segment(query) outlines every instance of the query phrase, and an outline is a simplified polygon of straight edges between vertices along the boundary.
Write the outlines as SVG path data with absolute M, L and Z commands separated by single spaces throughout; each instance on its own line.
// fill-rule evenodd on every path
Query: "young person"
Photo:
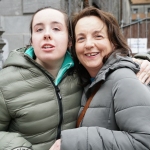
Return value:
M 127 44 L 120 31 L 119 26 L 115 18 L 111 14 L 93 7 L 88 7 L 75 16 L 73 21 L 74 43 L 75 48 L 74 49 L 73 55 L 77 69 L 81 82 L 84 87 L 84 90 L 81 102 L 81 107 L 77 124 L 80 128 L 62 131 L 61 140 L 56 141 L 50 150 L 83 150 L 87 149 L 94 150 L 113 150 L 111 149 L 120 150 L 146 150 L 150 149 L 150 107 L 150 88 L 139 81 L 135 74 L 139 71 L 139 66 L 135 63 L 132 60 L 129 56 L 131 53 Z
M 31 33 L 31 44 L 32 46 L 27 49 L 24 48 L 12 51 L 5 63 L 4 68 L 0 72 L 0 150 L 5 150 L 3 149 L 11 150 L 16 148 L 20 149 L 23 147 L 28 149 L 41 150 L 48 150 L 54 142 L 54 141 L 60 137 L 61 130 L 67 129 L 75 127 L 77 116 L 79 110 L 82 91 L 79 85 L 79 80 L 74 70 L 74 63 L 70 54 L 67 50 L 69 42 L 69 21 L 66 14 L 58 10 L 51 8 L 44 8 L 37 11 L 33 16 L 30 27 Z

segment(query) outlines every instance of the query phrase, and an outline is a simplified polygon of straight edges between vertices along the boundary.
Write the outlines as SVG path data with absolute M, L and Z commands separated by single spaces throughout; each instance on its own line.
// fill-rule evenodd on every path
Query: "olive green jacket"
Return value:
M 79 81 L 72 67 L 66 70 L 62 77 L 60 81 L 56 85 L 54 78 L 41 66 L 34 61 L 29 55 L 24 53 L 25 49 L 17 49 L 19 50 L 12 51 L 9 56 L 5 63 L 4 68 L 0 72 L 0 150 L 11 150 L 15 148 L 25 147 L 36 150 L 49 150 L 49 149 L 56 139 L 60 137 L 61 130 L 67 129 L 74 128 L 76 123 L 76 119 L 78 114 L 82 92 L 80 87 L 78 83 Z

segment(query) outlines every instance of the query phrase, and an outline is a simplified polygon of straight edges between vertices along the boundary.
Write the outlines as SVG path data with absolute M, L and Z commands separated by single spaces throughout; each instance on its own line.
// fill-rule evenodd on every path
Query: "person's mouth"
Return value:
M 54 47 L 54 45 L 50 44 L 44 44 L 42 47 L 42 48 L 47 49 L 55 48 Z
M 95 56 L 99 54 L 99 52 L 92 52 L 94 53 L 90 53 L 84 54 L 87 56 Z

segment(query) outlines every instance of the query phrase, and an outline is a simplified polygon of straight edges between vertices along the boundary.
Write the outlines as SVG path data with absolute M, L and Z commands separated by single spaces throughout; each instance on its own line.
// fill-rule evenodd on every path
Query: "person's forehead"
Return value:
M 95 16 L 88 16 L 84 17 L 78 20 L 77 25 L 76 23 L 76 28 L 80 29 L 81 28 L 83 27 L 84 29 L 84 27 L 89 28 L 95 28 L 95 27 L 99 28 L 103 27 L 107 28 L 105 24 L 99 17 Z
M 92 16 L 85 16 L 79 19 L 77 23 L 79 22 L 83 22 L 88 21 L 86 22 L 91 22 L 92 19 L 92 22 L 103 22 L 99 17 L 91 15 Z
M 45 9 L 40 11 L 36 13 L 34 17 L 33 22 L 36 22 L 37 19 L 38 21 L 41 20 L 41 21 L 45 19 L 49 20 L 52 21 L 50 20 L 63 23 L 65 22 L 65 17 L 63 13 L 57 10 L 52 9 L 48 8 L 49 9 Z

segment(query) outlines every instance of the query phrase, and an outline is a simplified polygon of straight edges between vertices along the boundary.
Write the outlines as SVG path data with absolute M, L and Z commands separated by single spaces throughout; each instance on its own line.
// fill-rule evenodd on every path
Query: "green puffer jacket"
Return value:
M 60 137 L 61 130 L 67 129 L 74 128 L 76 123 L 76 119 L 78 114 L 82 92 L 81 88 L 78 84 L 79 80 L 73 70 L 73 67 L 67 70 L 64 74 L 58 85 L 54 84 L 54 78 L 45 70 L 31 58 L 25 53 L 25 49 L 17 49 L 19 50 L 12 51 L 9 56 L 5 63 L 4 68 L 0 72 L 0 150 L 11 150 L 15 148 L 26 147 L 35 150 L 49 150 L 54 141 Z

